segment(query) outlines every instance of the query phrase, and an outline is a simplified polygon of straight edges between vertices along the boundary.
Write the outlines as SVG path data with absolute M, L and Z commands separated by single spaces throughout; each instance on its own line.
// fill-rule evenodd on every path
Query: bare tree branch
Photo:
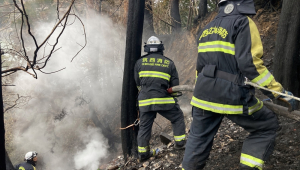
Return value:
M 31 75 L 35 78 L 37 78 L 36 70 L 38 70 L 45 74 L 55 73 L 66 68 L 63 68 L 53 72 L 47 73 L 42 71 L 46 66 L 52 55 L 54 53 L 62 47 L 56 48 L 56 47 L 62 34 L 63 34 L 67 26 L 72 25 L 77 18 L 81 22 L 84 32 L 85 41 L 84 45 L 79 45 L 82 47 L 74 56 L 71 61 L 72 62 L 73 60 L 86 45 L 87 43 L 86 34 L 83 22 L 81 20 L 77 15 L 71 13 L 72 8 L 76 0 L 72 0 L 65 13 L 60 19 L 59 14 L 59 9 L 61 1 L 58 0 L 56 8 L 59 21 L 55 25 L 52 29 L 48 36 L 44 39 L 42 43 L 38 44 L 38 43 L 31 29 L 29 18 L 24 5 L 24 0 L 20 0 L 20 4 L 15 1 L 17 0 L 13 0 L 14 4 L 14 9 L 11 15 L 16 13 L 15 9 L 19 10 L 21 22 L 20 25 L 20 29 L 17 29 L 16 23 L 16 19 L 18 16 L 14 16 L 15 29 L 17 33 L 17 37 L 15 37 L 19 40 L 21 47 L 21 51 L 14 49 L 10 49 L 6 48 L 6 53 L 10 53 L 22 58 L 27 62 L 26 66 L 18 66 L 1 71 L 2 76 L 7 76 L 18 71 L 23 71 Z M 35 49 L 33 53 L 32 60 L 29 59 L 25 45 L 23 29 L 25 23 L 27 27 L 27 32 L 34 42 Z M 62 27 L 59 33 L 56 37 L 56 42 L 51 46 L 48 41 L 53 34 L 60 26 Z M 43 45 L 44 47 L 43 57 L 38 57 L 38 53 Z M 49 54 L 45 55 L 45 49 L 48 44 L 51 48 Z M 74 21 L 68 24 L 68 21 L 70 15 L 75 15 Z M 29 72 L 31 68 L 33 73 Z

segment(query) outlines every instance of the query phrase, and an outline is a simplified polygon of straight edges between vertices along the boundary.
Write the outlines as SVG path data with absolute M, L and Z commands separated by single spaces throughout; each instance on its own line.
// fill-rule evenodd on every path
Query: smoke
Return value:
M 104 149 L 102 149 L 106 147 L 106 145 L 100 141 L 102 141 L 102 136 L 98 135 L 102 133 L 97 129 L 93 129 L 89 128 L 87 133 L 85 134 L 81 134 L 83 139 L 85 139 L 84 143 L 86 144 L 86 148 L 84 150 L 80 151 L 76 154 L 74 158 L 75 162 L 75 168 L 78 169 L 82 169 L 80 168 L 86 169 L 96 170 L 99 166 L 99 158 L 103 158 L 107 154 L 107 150 Z
M 57 46 L 62 48 L 55 52 L 49 61 L 44 72 L 51 72 L 66 68 L 64 70 L 51 74 L 45 74 L 38 72 L 38 79 L 35 79 L 26 73 L 18 73 L 13 83 L 17 85 L 9 90 L 22 96 L 30 96 L 31 99 L 26 106 L 7 113 L 15 116 L 14 133 L 14 138 L 9 145 L 10 150 L 9 154 L 13 163 L 16 164 L 22 161 L 26 152 L 31 151 L 38 151 L 38 157 L 37 170 L 64 170 L 68 169 L 85 170 L 96 170 L 108 157 L 111 144 L 104 136 L 110 130 L 110 134 L 118 134 L 119 132 L 115 132 L 119 125 L 119 117 L 121 97 L 121 89 L 123 70 L 123 59 L 125 47 L 125 32 L 122 27 L 114 24 L 108 17 L 103 16 L 99 16 L 95 15 L 86 19 L 82 18 L 86 31 L 87 45 L 72 62 L 70 62 L 75 55 L 81 48 L 84 44 L 84 38 L 82 26 L 78 20 L 68 26 L 61 38 Z M 39 27 L 35 27 L 35 32 L 38 33 L 37 40 L 39 43 L 48 35 L 54 24 L 44 23 L 39 23 Z M 47 48 L 42 50 L 39 55 L 47 54 L 56 40 L 52 38 L 48 44 Z M 102 126 L 101 128 L 91 120 L 91 112 L 95 112 Z M 27 45 L 26 49 L 32 49 L 27 53 L 32 56 L 34 46 Z

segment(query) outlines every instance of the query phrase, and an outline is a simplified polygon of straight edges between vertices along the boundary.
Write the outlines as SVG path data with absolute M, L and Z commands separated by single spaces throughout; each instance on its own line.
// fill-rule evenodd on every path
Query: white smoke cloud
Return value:
M 84 39 L 82 27 L 76 22 L 68 26 L 60 40 L 58 46 L 62 48 L 53 54 L 46 67 L 45 72 L 51 72 L 66 67 L 66 69 L 53 74 L 43 74 L 38 71 L 38 79 L 34 79 L 29 75 L 25 73 L 19 73 L 13 82 L 16 86 L 10 90 L 21 95 L 33 97 L 26 106 L 18 110 L 16 109 L 6 114 L 14 114 L 16 119 L 13 146 L 14 150 L 9 154 L 14 165 L 21 162 L 25 153 L 32 150 L 38 152 L 39 160 L 37 165 L 37 169 L 42 170 L 60 170 L 73 169 L 96 170 L 103 161 L 108 155 L 109 144 L 102 134 L 100 129 L 94 125 L 90 118 L 90 109 L 97 111 L 97 115 L 100 120 L 105 116 L 106 120 L 102 120 L 103 126 L 113 129 L 119 126 L 119 114 L 123 68 L 123 59 L 125 52 L 125 30 L 120 26 L 114 24 L 108 17 L 95 15 L 87 20 L 83 20 L 87 36 L 87 45 L 71 64 L 72 58 L 78 51 L 82 47 L 77 43 L 84 44 Z M 38 42 L 41 42 L 48 34 L 54 24 L 40 23 L 34 32 L 39 32 Z M 53 44 L 56 39 L 51 39 L 48 43 Z M 45 52 L 49 51 L 49 45 Z M 30 49 L 34 49 L 33 45 Z
M 82 137 L 85 141 L 84 140 L 86 147 L 85 149 L 80 151 L 74 156 L 75 166 L 76 169 L 80 169 L 82 168 L 88 170 L 95 170 L 99 167 L 100 163 L 99 164 L 100 159 L 104 157 L 107 153 L 106 146 L 107 145 L 103 142 L 103 138 L 104 137 L 100 136 L 101 132 L 99 132 L 99 129 L 95 129 L 89 128 L 87 132 L 88 133 L 83 134 Z

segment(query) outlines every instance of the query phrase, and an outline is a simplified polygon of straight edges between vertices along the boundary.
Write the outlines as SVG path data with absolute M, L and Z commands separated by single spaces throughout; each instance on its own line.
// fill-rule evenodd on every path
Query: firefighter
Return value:
M 18 170 L 36 170 L 35 166 L 36 166 L 37 161 L 37 157 L 38 153 L 34 151 L 29 151 L 31 152 L 27 152 L 25 155 L 24 161 L 26 162 L 23 162 L 17 165 L 16 168 Z
M 201 31 L 198 38 L 198 55 L 196 67 L 197 72 L 195 90 L 191 102 L 193 119 L 186 145 L 182 166 L 183 170 L 196 170 L 203 169 L 209 156 L 212 146 L 214 137 L 217 132 L 224 115 L 229 119 L 249 132 L 249 136 L 244 141 L 241 154 L 239 167 L 244 170 L 249 169 L 258 170 L 262 170 L 265 162 L 273 152 L 276 133 L 279 127 L 277 118 L 273 112 L 264 106 L 262 102 L 254 96 L 255 88 L 243 83 L 246 77 L 250 81 L 272 90 L 292 95 L 291 92 L 284 90 L 281 84 L 276 81 L 271 73 L 263 64 L 262 58 L 263 54 L 263 47 L 258 30 L 254 22 L 247 16 L 256 14 L 253 0 L 221 0 L 218 5 L 219 7 L 219 12 L 215 19 L 206 26 Z M 295 106 L 295 100 L 288 97 L 281 96 L 275 93 L 263 91 L 264 94 L 273 99 L 280 99 L 286 102 L 291 106 Z
M 147 54 L 141 57 L 136 63 L 134 69 L 134 77 L 138 90 L 139 90 L 138 101 L 140 124 L 137 140 L 138 142 L 138 150 L 139 160 L 143 161 L 156 154 L 155 148 L 150 151 L 149 143 L 151 136 L 151 131 L 154 120 L 156 117 L 157 112 L 164 117 L 169 120 L 172 124 L 175 143 L 175 149 L 183 149 L 185 145 L 185 126 L 183 113 L 178 104 L 177 103 L 177 99 L 167 92 L 167 89 L 174 86 L 179 85 L 178 73 L 173 61 L 163 55 L 164 46 L 160 40 L 152 35 L 144 46 L 144 50 Z

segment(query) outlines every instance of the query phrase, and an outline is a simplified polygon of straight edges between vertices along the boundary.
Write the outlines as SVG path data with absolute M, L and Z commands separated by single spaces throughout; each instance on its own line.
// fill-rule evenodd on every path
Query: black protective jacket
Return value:
M 16 169 L 17 170 L 36 170 L 35 166 L 34 166 L 29 162 L 23 162 L 19 164 L 15 167 Z
M 261 59 L 263 55 L 263 47 L 258 30 L 254 22 L 248 17 L 240 12 L 244 9 L 238 10 L 238 3 L 230 2 L 220 7 L 219 13 L 214 20 L 207 25 L 200 33 L 198 40 L 198 56 L 196 70 L 197 68 L 197 79 L 191 105 L 206 110 L 222 114 L 243 114 L 250 115 L 263 107 L 263 103 L 254 97 L 254 88 L 243 83 L 246 77 L 252 82 L 257 84 L 279 92 L 283 90 L 282 85 L 275 81 L 274 77 L 264 65 Z M 279 95 L 265 92 L 265 94 L 272 98 L 277 97 Z
M 165 56 L 160 52 L 154 53 L 149 53 L 143 56 L 136 62 L 134 70 L 134 76 L 136 84 L 139 90 L 138 103 L 139 101 L 139 110 L 143 112 L 164 110 L 168 110 L 173 108 L 176 102 L 176 100 L 167 92 L 167 88 L 179 85 L 179 80 L 177 71 L 173 61 Z

